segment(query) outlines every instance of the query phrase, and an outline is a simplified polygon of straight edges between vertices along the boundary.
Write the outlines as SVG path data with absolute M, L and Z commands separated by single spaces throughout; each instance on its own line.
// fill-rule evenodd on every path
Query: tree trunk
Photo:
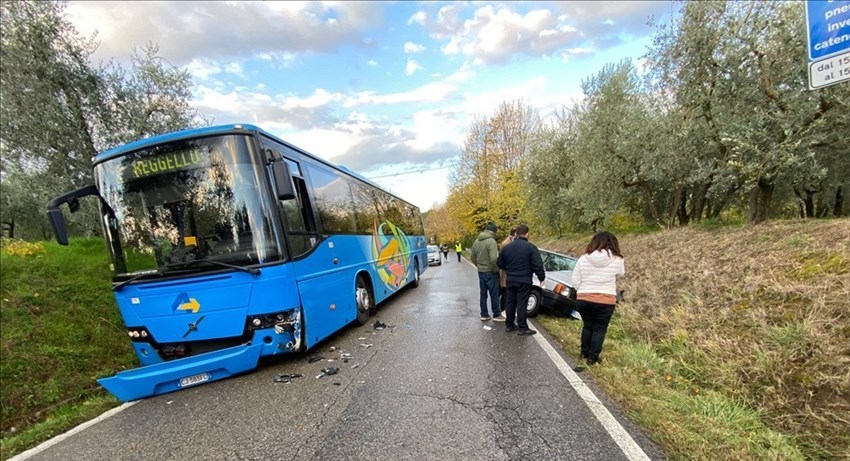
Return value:
M 842 187 L 843 186 L 839 185 L 836 192 L 835 201 L 833 211 L 833 217 L 842 217 L 844 210 L 843 212 L 844 199 Z
M 669 205 L 667 209 L 666 224 L 666 228 L 673 228 L 677 217 L 678 217 L 681 225 L 685 225 L 682 221 L 680 213 L 685 198 L 684 187 L 679 184 L 670 195 Z
M 802 188 L 802 192 L 795 186 L 793 189 L 795 194 L 800 202 L 800 218 L 813 218 L 816 216 L 815 211 L 814 195 L 816 191 L 807 187 Z
M 681 226 L 688 226 L 690 219 L 690 217 L 687 211 L 687 193 L 683 188 L 681 191 L 681 197 L 677 213 L 680 225 Z
M 766 221 L 769 217 L 769 211 L 775 186 L 775 184 L 762 176 L 758 181 L 756 187 L 753 188 L 750 194 L 748 220 L 750 224 L 758 224 Z
M 3 222 L 3 225 L 6 226 L 8 232 L 8 236 L 10 239 L 14 239 L 15 221 L 13 216 L 9 221 Z
M 691 212 L 689 213 L 690 217 L 697 222 L 701 221 L 706 205 L 706 198 L 707 192 L 711 184 L 711 179 L 706 183 L 697 185 L 694 189 L 693 195 Z

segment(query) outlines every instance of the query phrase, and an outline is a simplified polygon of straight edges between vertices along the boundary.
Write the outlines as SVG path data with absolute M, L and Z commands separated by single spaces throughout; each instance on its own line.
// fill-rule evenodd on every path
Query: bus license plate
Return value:
M 209 380 L 210 376 L 207 372 L 179 379 L 179 387 L 186 387 L 198 384 Z

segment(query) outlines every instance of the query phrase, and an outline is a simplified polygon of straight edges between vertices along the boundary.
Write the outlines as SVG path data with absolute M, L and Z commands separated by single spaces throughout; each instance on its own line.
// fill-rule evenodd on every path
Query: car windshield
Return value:
M 97 185 L 103 200 L 102 210 L 108 244 L 116 276 L 138 274 L 144 271 L 160 274 L 175 271 L 220 270 L 222 265 L 205 261 L 214 261 L 243 266 L 261 263 L 278 258 L 280 252 L 276 242 L 268 195 L 264 191 L 262 164 L 252 160 L 252 145 L 248 136 L 228 135 L 176 142 L 157 146 L 100 163 L 96 167 Z M 189 265 L 184 263 L 205 260 Z
M 544 252 L 544 270 L 554 272 L 561 271 L 572 271 L 575 267 L 577 260 L 567 256 L 549 252 Z
M 439 253 L 440 251 L 438 247 L 436 246 L 430 245 L 427 246 L 428 253 Z

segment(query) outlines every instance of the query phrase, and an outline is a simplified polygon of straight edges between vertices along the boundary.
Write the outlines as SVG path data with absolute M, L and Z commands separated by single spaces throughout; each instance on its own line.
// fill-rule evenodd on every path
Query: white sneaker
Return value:
M 482 321 L 487 321 L 491 320 L 491 317 L 489 316 L 483 316 L 479 319 Z
M 494 316 L 492 320 L 495 321 L 499 322 L 503 322 L 506 321 L 506 318 L 504 313 L 503 312 L 498 315 L 499 316 Z

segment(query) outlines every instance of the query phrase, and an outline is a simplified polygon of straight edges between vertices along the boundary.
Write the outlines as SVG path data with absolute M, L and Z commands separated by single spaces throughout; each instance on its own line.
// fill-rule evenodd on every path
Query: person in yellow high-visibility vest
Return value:
M 457 242 L 456 245 L 455 250 L 457 254 L 458 262 L 462 261 L 461 260 L 461 254 L 463 250 L 462 246 L 460 242 Z

